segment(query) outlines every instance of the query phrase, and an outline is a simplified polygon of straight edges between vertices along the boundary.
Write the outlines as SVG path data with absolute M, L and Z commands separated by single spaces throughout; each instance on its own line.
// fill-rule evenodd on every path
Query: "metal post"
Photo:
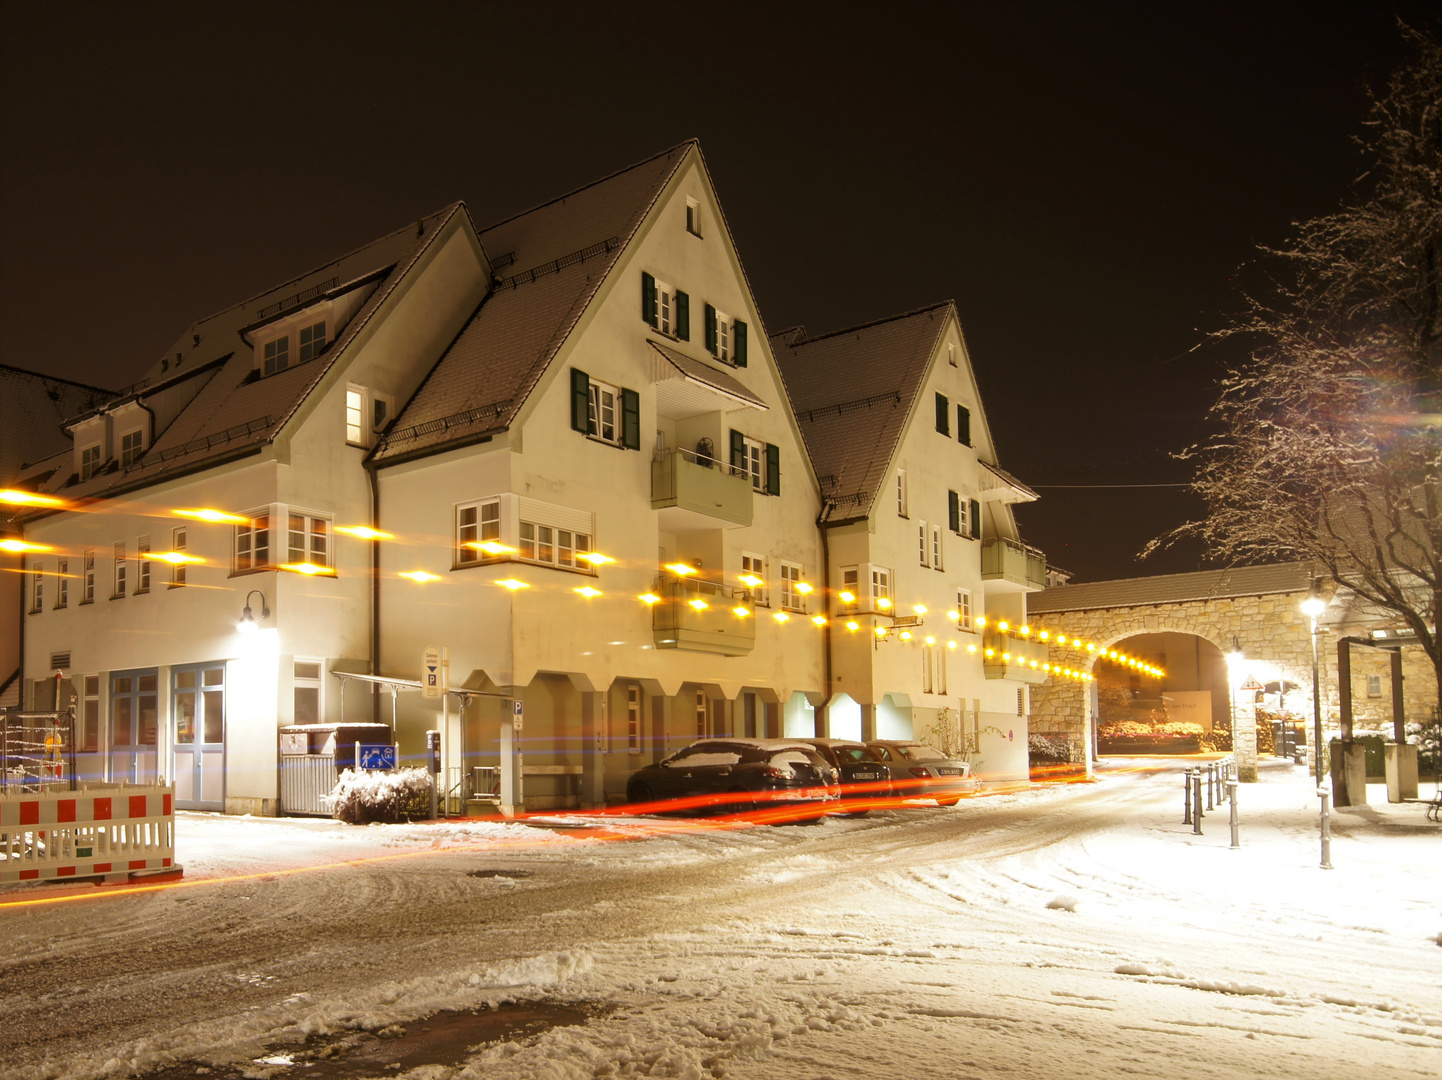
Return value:
M 1321 840 L 1321 857 L 1320 868 L 1325 869 L 1333 869 L 1330 857 L 1330 815 L 1329 806 L 1331 793 L 1329 786 L 1324 783 L 1317 791 L 1321 802 L 1320 834 Z
M 1210 811 L 1214 808 L 1214 804 L 1215 764 L 1209 763 L 1207 767 L 1206 798 L 1207 796 L 1206 809 Z
M 1202 819 L 1203 815 L 1202 804 L 1201 775 L 1199 771 L 1194 791 L 1193 826 L 1193 832 L 1199 836 L 1202 832 Z
M 1191 794 L 1192 770 L 1188 767 L 1184 772 L 1184 815 L 1183 824 L 1190 824 L 1192 819 L 1191 816 Z
M 1238 782 L 1230 779 L 1227 783 L 1227 791 L 1230 811 L 1229 815 L 1230 827 L 1230 846 L 1237 849 L 1240 845 L 1239 838 L 1239 826 L 1237 796 Z

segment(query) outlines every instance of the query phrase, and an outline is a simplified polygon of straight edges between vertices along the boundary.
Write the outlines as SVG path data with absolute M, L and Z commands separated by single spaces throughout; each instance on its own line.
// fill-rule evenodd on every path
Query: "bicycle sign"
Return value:
M 359 744 L 358 749 L 359 768 L 370 770 L 392 770 L 396 768 L 397 761 L 396 754 L 396 746 L 387 744 Z

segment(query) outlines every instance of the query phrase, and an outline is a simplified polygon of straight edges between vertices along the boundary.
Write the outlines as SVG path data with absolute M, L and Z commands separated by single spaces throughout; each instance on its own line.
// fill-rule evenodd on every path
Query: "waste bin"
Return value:
M 390 725 L 370 723 L 343 724 L 291 725 L 280 728 L 280 799 L 282 814 L 331 816 L 328 799 L 343 769 L 355 767 L 357 745 L 390 745 L 393 741 Z

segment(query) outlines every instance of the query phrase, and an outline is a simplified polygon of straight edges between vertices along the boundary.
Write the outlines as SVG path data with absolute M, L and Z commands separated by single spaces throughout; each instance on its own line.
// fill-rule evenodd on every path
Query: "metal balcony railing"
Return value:
M 755 613 L 746 590 L 718 583 L 693 579 L 657 581 L 653 592 L 662 599 L 653 605 L 653 635 L 656 648 L 675 648 L 732 655 L 747 655 L 755 646 Z
M 1046 584 L 1046 556 L 1039 550 L 1005 537 L 990 537 L 983 541 L 981 556 L 982 579 L 988 581 L 1004 581 L 1029 589 L 1042 590 Z
M 713 520 L 715 527 L 747 526 L 751 525 L 754 499 L 750 474 L 718 459 L 681 448 L 659 449 L 652 457 L 652 507 L 662 511 L 673 509 Z

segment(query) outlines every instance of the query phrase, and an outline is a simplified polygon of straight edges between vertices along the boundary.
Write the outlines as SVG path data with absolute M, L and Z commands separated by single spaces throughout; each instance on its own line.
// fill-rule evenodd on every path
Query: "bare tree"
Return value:
M 1436 632 L 1442 617 L 1442 50 L 1433 34 L 1401 28 L 1415 55 L 1372 100 L 1365 133 L 1358 140 L 1369 168 L 1337 213 L 1294 224 L 1295 236 L 1284 246 L 1263 249 L 1259 264 L 1270 272 L 1262 286 L 1247 293 L 1245 310 L 1216 337 L 1245 342 L 1249 356 L 1229 371 L 1211 413 L 1217 433 L 1182 454 L 1197 463 L 1192 489 L 1205 498 L 1207 513 L 1151 545 L 1148 550 L 1182 536 L 1199 537 L 1213 559 L 1235 564 L 1300 559 L 1313 561 L 1335 582 L 1413 631 L 1434 665 L 1442 703 L 1442 664 Z

